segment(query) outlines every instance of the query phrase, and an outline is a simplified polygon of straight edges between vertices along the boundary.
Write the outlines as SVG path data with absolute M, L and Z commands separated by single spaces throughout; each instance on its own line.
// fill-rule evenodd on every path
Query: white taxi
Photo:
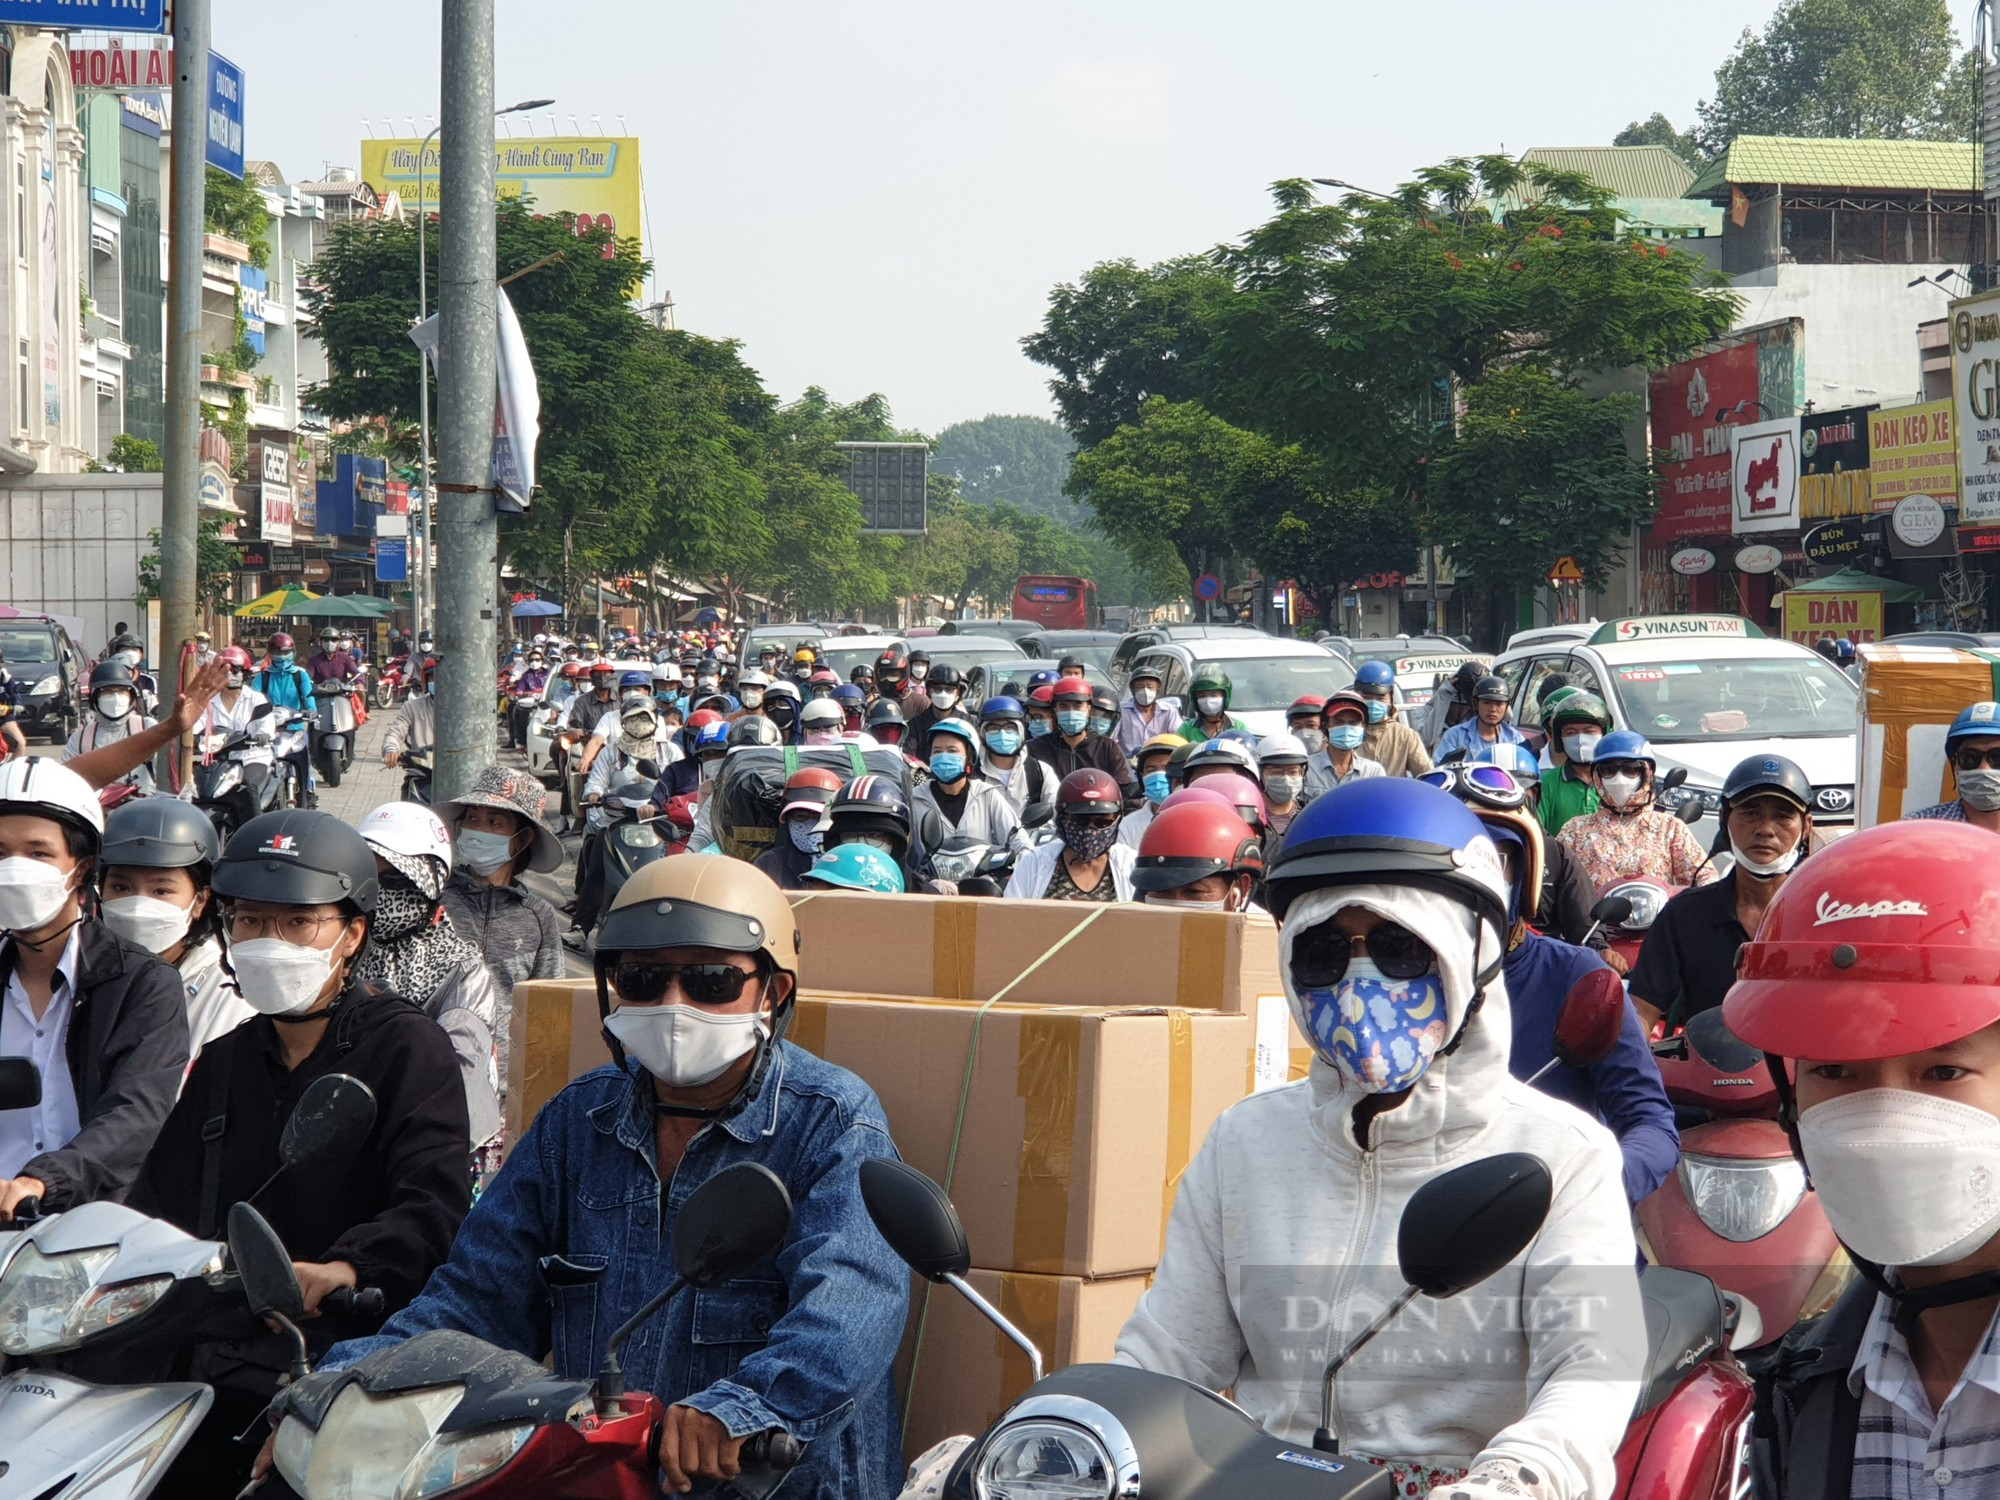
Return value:
M 1606 701 L 1617 728 L 1639 732 L 1653 745 L 1661 775 L 1681 767 L 1687 781 L 1659 798 L 1667 811 L 1699 798 L 1704 818 L 1695 831 L 1705 844 L 1714 836 L 1722 783 L 1740 761 L 1758 752 L 1785 756 L 1801 766 L 1814 789 L 1814 825 L 1834 834 L 1854 825 L 1859 691 L 1844 673 L 1804 646 L 1773 638 L 1740 616 L 1678 615 L 1618 619 L 1600 626 L 1586 641 L 1531 643 L 1502 655 L 1493 670 L 1510 684 L 1516 722 L 1527 728 L 1540 723 L 1537 689 L 1553 672 Z

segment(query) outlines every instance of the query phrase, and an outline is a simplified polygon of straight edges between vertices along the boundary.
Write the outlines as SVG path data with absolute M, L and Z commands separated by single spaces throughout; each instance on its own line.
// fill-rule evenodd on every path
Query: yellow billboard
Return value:
M 500 197 L 525 197 L 539 213 L 575 213 L 579 229 L 607 228 L 620 238 L 641 238 L 641 196 L 639 142 L 637 137 L 518 137 L 497 139 L 495 151 L 497 190 Z M 368 139 L 361 142 L 361 176 L 380 196 L 397 193 L 408 211 L 418 207 L 420 139 Z M 421 164 L 423 208 L 432 214 L 439 210 L 439 144 L 433 139 Z

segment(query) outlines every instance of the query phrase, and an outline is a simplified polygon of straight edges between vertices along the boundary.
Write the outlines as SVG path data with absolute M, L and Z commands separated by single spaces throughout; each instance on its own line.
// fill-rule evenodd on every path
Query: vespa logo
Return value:
M 1816 904 L 1816 926 L 1827 925 L 1857 919 L 1897 916 L 1929 916 L 1928 907 L 1916 901 L 1893 901 L 1887 900 L 1854 904 L 1839 902 L 1828 892 L 1822 892 Z
M 1844 788 L 1835 787 L 1823 789 L 1816 794 L 1815 804 L 1822 812 L 1836 813 L 1848 811 L 1852 807 L 1853 797 L 1850 791 Z

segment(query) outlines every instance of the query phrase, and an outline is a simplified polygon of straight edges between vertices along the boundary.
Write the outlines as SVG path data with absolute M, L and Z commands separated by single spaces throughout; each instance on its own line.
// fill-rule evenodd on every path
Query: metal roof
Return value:
M 1578 172 L 1618 199 L 1681 198 L 1697 175 L 1692 168 L 1668 148 L 1657 145 L 1633 146 L 1542 147 L 1526 150 L 1520 158 L 1522 165 L 1537 164 L 1554 170 Z
M 1797 138 L 1765 136 L 1741 136 L 1684 191 L 1689 198 L 1721 198 L 1730 184 L 1778 184 L 1783 186 L 1972 193 L 1984 190 L 1980 146 L 1963 142 Z

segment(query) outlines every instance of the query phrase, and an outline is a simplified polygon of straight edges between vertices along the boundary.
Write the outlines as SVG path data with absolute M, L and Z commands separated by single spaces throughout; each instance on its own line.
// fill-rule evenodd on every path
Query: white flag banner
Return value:
M 517 512 L 527 511 L 534 484 L 536 448 L 539 436 L 539 394 L 537 380 L 517 317 L 503 288 L 497 289 L 496 320 L 497 382 L 492 477 L 497 508 Z M 434 371 L 440 370 L 439 314 L 434 314 L 410 328 L 407 336 L 430 360 Z

